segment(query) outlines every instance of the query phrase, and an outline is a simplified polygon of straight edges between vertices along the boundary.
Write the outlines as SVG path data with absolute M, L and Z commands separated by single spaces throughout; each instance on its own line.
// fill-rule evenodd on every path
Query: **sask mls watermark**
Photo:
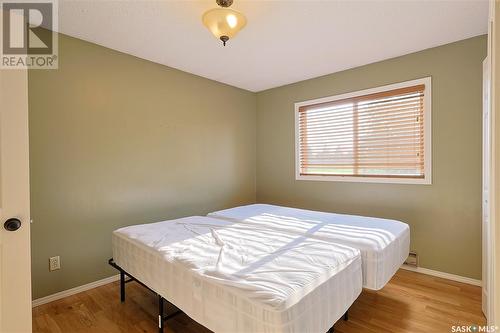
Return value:
M 56 31 L 58 30 L 57 0 L 41 0 L 19 1 L 0 1 L 2 13 L 0 17 L 1 21 L 1 58 L 0 69 L 7 69 L 32 68 L 43 69 L 56 69 L 58 66 L 58 40 Z
M 453 325 L 451 328 L 451 332 L 454 333 L 490 333 L 499 332 L 498 327 L 496 326 L 491 325 L 489 326 L 485 325 L 481 326 L 477 325 Z

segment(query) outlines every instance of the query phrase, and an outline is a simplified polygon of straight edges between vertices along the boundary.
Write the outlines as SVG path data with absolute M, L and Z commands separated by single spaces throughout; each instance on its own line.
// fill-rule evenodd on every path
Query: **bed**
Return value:
M 408 257 L 410 242 L 410 231 L 408 225 L 399 221 L 369 217 L 330 213 L 264 204 L 253 204 L 209 213 L 209 216 L 230 221 L 250 224 L 281 231 L 354 247 L 361 251 L 363 276 L 363 287 L 374 290 L 378 290 L 384 287 Z
M 164 329 L 163 299 L 166 299 L 196 321 L 214 332 L 304 332 L 327 332 L 339 318 L 343 316 L 362 290 L 362 280 L 360 251 L 351 247 L 265 227 L 209 217 L 194 216 L 175 220 L 126 227 L 114 231 L 112 237 L 113 258 L 109 263 L 120 270 L 122 281 L 122 302 L 124 298 L 124 276 L 128 275 L 159 295 L 159 331 Z

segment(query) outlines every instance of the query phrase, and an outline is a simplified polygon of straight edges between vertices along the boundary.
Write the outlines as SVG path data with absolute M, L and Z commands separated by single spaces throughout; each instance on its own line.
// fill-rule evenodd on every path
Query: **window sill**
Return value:
M 305 181 L 311 181 L 346 182 L 371 183 L 378 183 L 401 184 L 410 184 L 429 185 L 433 184 L 430 177 L 422 178 L 398 178 L 376 177 L 365 177 L 343 176 L 330 176 L 308 175 L 296 175 L 296 180 Z

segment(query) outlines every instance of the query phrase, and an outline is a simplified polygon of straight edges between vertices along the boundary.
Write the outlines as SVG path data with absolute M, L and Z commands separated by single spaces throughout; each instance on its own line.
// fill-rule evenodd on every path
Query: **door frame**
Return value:
M 492 249 L 494 244 L 495 226 L 492 222 L 492 192 L 494 188 L 492 182 L 492 130 L 491 85 L 491 57 L 488 56 L 483 62 L 483 101 L 482 116 L 483 124 L 482 175 L 482 276 L 482 310 L 489 322 L 493 322 L 494 317 L 494 313 L 492 309 L 493 303 L 493 293 L 494 289 L 493 276 L 495 264 L 493 259 L 494 257 Z
M 0 332 L 19 333 L 31 332 L 32 328 L 31 262 L 30 235 L 29 137 L 28 128 L 28 69 L 2 69 L 0 75 L 0 223 Z M 10 218 L 18 218 L 21 222 L 21 227 L 14 231 L 7 231 L 3 223 Z
M 490 62 L 490 67 L 489 71 L 490 79 L 490 128 L 490 134 L 489 138 L 491 142 L 490 152 L 491 156 L 489 163 L 490 168 L 489 195 L 490 202 L 489 209 L 490 216 L 488 233 L 490 257 L 487 263 L 489 272 L 487 276 L 487 295 L 488 299 L 487 322 L 488 326 L 494 326 L 498 325 L 497 318 L 500 318 L 500 295 L 497 295 L 500 288 L 500 272 L 497 272 L 500 266 L 496 264 L 497 256 L 499 255 L 495 239 L 500 238 L 497 234 L 500 230 L 496 226 L 499 208 L 498 198 L 499 190 L 498 182 L 499 162 L 499 148 L 496 142 L 500 131 L 497 109 L 498 102 L 500 95 L 497 88 L 497 81 L 499 72 L 497 59 L 500 54 L 500 45 L 498 42 L 499 38 L 497 32 L 500 31 L 497 20 L 500 18 L 500 12 L 495 0 L 489 0 L 488 34 L 487 43 L 487 56 Z

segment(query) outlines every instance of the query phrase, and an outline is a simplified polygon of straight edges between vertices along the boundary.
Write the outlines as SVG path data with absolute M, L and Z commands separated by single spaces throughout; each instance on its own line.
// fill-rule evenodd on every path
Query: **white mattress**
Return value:
M 404 262 L 408 256 L 410 243 L 410 233 L 408 225 L 399 221 L 368 217 L 329 213 L 263 204 L 253 204 L 210 213 L 209 216 L 235 222 L 243 222 L 288 232 L 298 235 L 302 235 L 353 247 L 361 250 L 363 274 L 363 287 L 375 290 L 382 289 Z
M 361 258 L 357 249 L 265 228 L 206 217 L 195 217 L 127 227 L 115 230 L 112 239 L 114 261 L 126 271 L 174 304 L 197 322 L 216 332 L 326 332 L 343 314 L 361 293 Z

